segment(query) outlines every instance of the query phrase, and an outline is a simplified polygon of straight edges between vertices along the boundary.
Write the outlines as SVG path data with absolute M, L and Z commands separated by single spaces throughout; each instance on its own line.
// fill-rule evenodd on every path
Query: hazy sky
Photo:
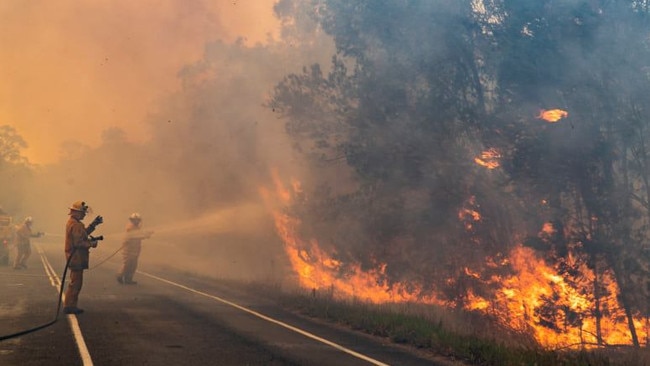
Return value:
M 130 140 L 140 141 L 148 138 L 148 127 L 142 120 L 156 105 L 158 99 L 180 87 L 176 75 L 180 68 L 201 58 L 206 42 L 221 40 L 229 42 L 242 36 L 251 45 L 277 33 L 280 23 L 274 18 L 272 8 L 276 0 L 95 0 L 88 2 L 73 0 L 23 0 L 0 2 L 0 125 L 7 124 L 14 126 L 30 146 L 24 152 L 33 163 L 55 162 L 58 158 L 62 141 L 73 139 L 95 146 L 100 140 L 101 132 L 108 127 L 116 126 L 125 129 Z

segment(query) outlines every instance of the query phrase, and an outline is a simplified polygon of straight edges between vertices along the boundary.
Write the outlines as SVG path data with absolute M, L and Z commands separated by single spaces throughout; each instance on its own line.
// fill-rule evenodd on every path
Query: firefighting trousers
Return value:
M 17 245 L 16 248 L 16 255 L 13 264 L 14 268 L 18 268 L 22 265 L 23 266 L 27 265 L 26 264 L 27 259 L 30 257 L 31 253 L 31 247 L 28 243 L 28 245 Z
M 69 283 L 65 293 L 64 306 L 67 307 L 77 307 L 78 299 L 79 294 L 81 290 L 83 282 L 83 270 L 70 270 Z
M 123 264 L 118 276 L 122 277 L 126 281 L 132 281 L 134 275 L 137 269 L 138 261 L 138 256 L 129 256 L 123 258 Z

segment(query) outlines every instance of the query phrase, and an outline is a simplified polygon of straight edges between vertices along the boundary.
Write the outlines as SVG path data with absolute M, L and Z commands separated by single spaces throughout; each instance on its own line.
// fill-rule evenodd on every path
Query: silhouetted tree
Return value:
M 27 143 L 14 127 L 7 125 L 2 125 L 0 128 L 0 179 L 3 183 L 0 192 L 0 205 L 6 210 L 11 213 L 15 213 L 20 208 L 25 192 L 25 185 L 32 173 L 30 165 L 27 158 L 22 154 L 22 150 L 27 148 Z

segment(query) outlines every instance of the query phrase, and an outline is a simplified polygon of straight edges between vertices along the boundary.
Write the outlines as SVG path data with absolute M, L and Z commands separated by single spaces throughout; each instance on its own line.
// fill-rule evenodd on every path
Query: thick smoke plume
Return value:
M 647 111 L 645 97 L 649 92 L 648 4 L 642 1 L 400 1 L 281 0 L 273 8 L 282 25 L 281 38 L 250 46 L 246 42 L 208 41 L 201 58 L 175 70 L 180 88 L 163 96 L 143 121 L 152 133 L 147 141 L 133 141 L 123 127 L 104 128 L 99 146 L 74 135 L 65 145 L 65 159 L 29 173 L 15 174 L 28 193 L 19 205 L 14 198 L 11 209 L 34 216 L 47 231 L 60 230 L 68 203 L 83 198 L 107 219 L 106 232 L 117 237 L 129 212 L 138 211 L 158 234 L 151 240 L 151 258 L 162 264 L 200 269 L 217 276 L 260 277 L 284 274 L 286 256 L 275 230 L 289 222 L 292 230 L 276 230 L 296 237 L 283 239 L 293 246 L 295 274 L 301 264 L 327 270 L 323 287 L 361 277 L 386 293 L 406 292 L 417 300 L 436 298 L 458 307 L 506 312 L 495 317 L 523 319 L 524 326 L 556 333 L 596 334 L 593 344 L 605 344 L 619 334 L 613 328 L 648 316 L 647 254 L 650 189 Z M 526 314 L 511 314 L 508 294 L 519 292 L 509 281 L 526 269 L 526 262 L 554 274 L 553 294 L 538 297 Z M 269 211 L 262 198 L 276 193 L 286 206 Z M 584 308 L 571 308 L 567 295 L 580 295 Z M 600 317 L 606 308 L 614 325 L 609 332 Z M 639 344 L 634 327 L 630 325 L 631 343 Z M 598 322 L 598 330 L 582 328 Z
M 328 58 L 333 51 L 327 37 L 311 38 L 308 44 L 293 36 L 295 25 L 286 24 L 284 35 L 289 41 L 278 39 L 252 45 L 244 39 L 233 42 L 218 40 L 207 43 L 199 60 L 173 71 L 180 89 L 159 99 L 145 119 L 133 122 L 147 127 L 151 136 L 145 140 L 131 138 L 126 127 L 105 127 L 101 130 L 79 130 L 62 143 L 62 159 L 58 162 L 34 167 L 31 177 L 15 182 L 24 194 L 20 200 L 12 199 L 9 191 L 5 191 L 5 208 L 18 219 L 29 214 L 34 217 L 36 227 L 54 237 L 61 236 L 69 205 L 76 200 L 85 200 L 94 211 L 88 216 L 102 215 L 105 221 L 101 230 L 106 238 L 97 254 L 98 259 L 119 247 L 128 216 L 133 212 L 140 212 L 145 227 L 156 232 L 144 249 L 143 260 L 217 276 L 250 279 L 281 275 L 283 257 L 282 244 L 275 234 L 272 220 L 260 197 L 260 189 L 271 185 L 270 172 L 280 170 L 289 177 L 300 169 L 278 115 L 265 104 L 275 84 L 286 74 L 300 70 L 304 65 Z M 87 131 L 94 131 L 100 139 L 99 145 L 88 143 L 95 138 Z

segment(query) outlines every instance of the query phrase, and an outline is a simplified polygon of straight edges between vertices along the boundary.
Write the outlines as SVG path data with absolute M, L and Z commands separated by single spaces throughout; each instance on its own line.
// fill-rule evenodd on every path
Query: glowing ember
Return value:
M 559 109 L 546 110 L 542 109 L 537 117 L 537 118 L 545 120 L 552 123 L 559 121 L 559 120 L 568 116 L 568 112 L 563 110 Z
M 501 155 L 495 148 L 491 148 L 483 152 L 482 152 L 480 157 L 476 157 L 474 160 L 476 163 L 489 169 L 494 169 L 500 166 L 498 159 L 501 159 Z
M 551 222 L 547 222 L 545 223 L 544 223 L 541 231 L 546 234 L 549 235 L 553 235 L 556 231 L 556 230 Z
M 477 211 L 476 198 L 472 195 L 465 203 L 463 207 L 459 210 L 458 214 L 458 218 L 465 226 L 466 230 L 471 231 L 474 227 L 474 223 L 481 221 L 481 214 Z

